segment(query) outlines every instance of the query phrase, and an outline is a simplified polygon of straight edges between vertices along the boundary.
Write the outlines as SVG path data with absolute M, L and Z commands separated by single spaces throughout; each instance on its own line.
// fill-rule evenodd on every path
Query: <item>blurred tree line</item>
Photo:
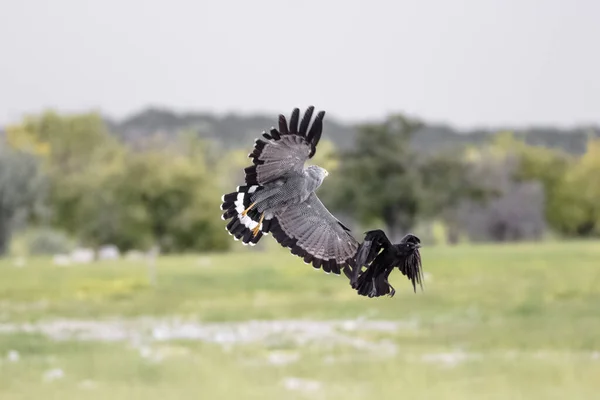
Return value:
M 165 252 L 225 250 L 232 244 L 219 217 L 220 196 L 242 182 L 242 168 L 249 163 L 247 155 L 253 140 L 240 141 L 233 147 L 199 132 L 210 127 L 181 129 L 176 132 L 148 135 L 135 123 L 137 138 L 117 132 L 118 128 L 95 113 L 68 115 L 47 112 L 40 115 L 25 117 L 18 125 L 8 126 L 0 140 L 0 254 L 5 252 L 13 231 L 28 226 L 41 226 L 69 236 L 86 246 L 117 245 L 121 250 L 144 249 L 157 245 Z M 423 145 L 424 122 L 401 115 L 391 115 L 387 120 L 352 127 L 354 134 L 344 147 L 335 144 L 340 128 L 332 139 L 327 131 L 313 161 L 333 172 L 318 193 L 328 207 L 351 225 L 384 227 L 391 237 L 397 238 L 421 224 L 442 221 L 449 242 L 462 239 L 496 241 L 541 239 L 547 231 L 568 237 L 600 236 L 600 152 L 600 140 L 588 134 L 583 151 L 573 152 L 550 146 L 539 146 L 518 132 L 497 134 L 491 140 L 471 142 L 459 147 L 439 145 L 433 150 Z M 256 118 L 263 125 L 251 130 L 252 139 L 273 123 Z M 238 135 L 248 137 L 247 129 Z
M 137 146 L 127 146 L 108 130 L 103 120 L 97 114 L 69 115 L 65 116 L 50 112 L 38 116 L 25 118 L 22 123 L 6 129 L 4 149 L 0 154 L 0 190 L 3 239 L 0 249 L 6 248 L 6 242 L 15 224 L 14 217 L 17 208 L 35 211 L 30 205 L 38 198 L 44 205 L 30 215 L 30 222 L 49 225 L 76 237 L 82 245 L 97 246 L 111 243 L 122 249 L 147 249 L 157 244 L 163 251 L 206 250 L 226 249 L 229 237 L 222 235 L 222 221 L 215 217 L 219 206 L 220 188 L 215 176 L 219 176 L 222 165 L 211 156 L 211 145 L 185 133 L 174 140 L 150 139 Z M 42 175 L 47 185 L 33 185 L 38 175 Z M 41 190 L 21 191 L 22 186 L 36 186 Z
M 273 117 L 277 111 L 262 115 L 237 115 L 232 113 L 217 115 L 211 113 L 193 112 L 178 113 L 168 109 L 148 108 L 119 121 L 105 119 L 109 129 L 127 143 L 134 143 L 154 135 L 176 136 L 180 131 L 193 131 L 203 138 L 217 141 L 226 149 L 239 149 L 242 143 L 252 143 L 258 133 L 274 124 Z M 527 144 L 561 150 L 571 154 L 582 155 L 586 150 L 588 138 L 600 138 L 600 126 L 584 126 L 565 128 L 546 126 L 513 129 L 501 126 L 492 128 L 467 130 L 460 130 L 450 126 L 429 123 L 420 125 L 418 134 L 411 137 L 411 146 L 422 152 L 433 153 L 446 150 L 453 150 L 467 146 L 488 144 L 494 141 L 497 132 L 511 131 L 516 138 L 523 140 Z M 330 115 L 323 121 L 327 139 L 332 141 L 336 148 L 346 150 L 350 148 L 358 134 L 359 126 L 341 123 Z

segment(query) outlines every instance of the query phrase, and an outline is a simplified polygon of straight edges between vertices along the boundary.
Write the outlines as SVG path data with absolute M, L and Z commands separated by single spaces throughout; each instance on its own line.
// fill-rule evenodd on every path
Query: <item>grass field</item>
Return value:
M 596 399 L 600 392 L 600 242 L 578 242 L 492 246 L 424 247 L 425 291 L 414 294 L 408 281 L 395 272 L 391 280 L 397 291 L 396 297 L 373 299 L 359 297 L 349 288 L 346 278 L 317 272 L 283 250 L 265 252 L 245 250 L 227 255 L 196 255 L 161 258 L 158 263 L 157 287 L 149 286 L 145 263 L 137 261 L 102 262 L 84 266 L 58 267 L 43 259 L 29 260 L 19 268 L 10 260 L 0 261 L 0 400 L 32 399 L 362 399 Z

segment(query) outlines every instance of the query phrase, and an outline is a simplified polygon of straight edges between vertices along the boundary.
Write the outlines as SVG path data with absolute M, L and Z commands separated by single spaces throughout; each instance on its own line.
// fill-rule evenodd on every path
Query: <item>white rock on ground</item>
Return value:
M 77 248 L 71 252 L 70 257 L 72 262 L 76 263 L 85 264 L 93 262 L 95 258 L 95 253 L 93 249 L 83 248 Z
M 117 246 L 113 245 L 106 245 L 101 247 L 98 251 L 98 259 L 101 260 L 118 260 L 120 257 L 120 252 Z
M 285 388 L 291 391 L 313 392 L 317 391 L 321 389 L 321 382 L 313 380 L 304 379 L 295 377 L 286 377 L 282 382 Z

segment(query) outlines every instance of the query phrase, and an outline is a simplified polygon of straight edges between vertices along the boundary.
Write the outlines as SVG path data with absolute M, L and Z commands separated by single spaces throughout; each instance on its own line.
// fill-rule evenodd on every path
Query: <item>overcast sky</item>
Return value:
M 404 111 L 435 122 L 444 122 L 459 126 L 600 123 L 600 0 L 478 0 L 464 1 L 338 0 L 208 0 L 0 0 L 0 123 L 14 122 L 24 114 L 52 107 L 62 111 L 77 111 L 95 108 L 116 119 L 150 105 L 168 107 L 180 111 L 252 112 L 287 113 L 295 106 L 304 107 L 310 104 L 328 111 L 328 115 L 348 121 L 381 117 L 391 111 Z

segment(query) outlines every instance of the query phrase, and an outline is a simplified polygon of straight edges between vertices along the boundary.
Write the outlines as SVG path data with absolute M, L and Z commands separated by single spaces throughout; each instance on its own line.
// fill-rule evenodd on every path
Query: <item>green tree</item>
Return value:
M 119 189 L 119 196 L 124 207 L 137 215 L 136 224 L 144 226 L 149 234 L 146 242 L 159 245 L 163 251 L 208 250 L 219 250 L 227 248 L 230 243 L 229 238 L 221 233 L 223 228 L 219 217 L 219 207 L 220 191 L 213 179 L 211 171 L 204 156 L 206 152 L 201 141 L 196 143 L 190 143 L 188 137 L 185 141 L 153 148 L 148 148 L 142 152 L 132 152 L 127 158 L 124 178 Z
M 325 201 L 336 209 L 353 214 L 364 224 L 375 222 L 383 223 L 389 236 L 395 240 L 412 229 L 420 219 L 442 217 L 451 223 L 451 213 L 447 212 L 464 198 L 472 198 L 483 197 L 485 192 L 477 180 L 467 179 L 468 163 L 461 157 L 461 153 L 451 152 L 424 154 L 416 151 L 411 145 L 423 126 L 420 122 L 395 114 L 382 123 L 359 125 L 354 148 L 339 155 L 338 166 L 338 173 L 333 176 L 332 183 L 326 186 Z
M 555 226 L 563 233 L 574 236 L 600 236 L 600 139 L 589 141 L 586 153 L 579 159 L 565 172 L 562 181 L 554 187 L 555 204 L 551 216 Z
M 334 206 L 341 210 L 354 213 L 361 222 L 367 223 L 375 219 L 382 220 L 390 237 L 396 238 L 413 227 L 422 207 L 421 201 L 423 189 L 420 174 L 416 166 L 417 156 L 409 147 L 410 140 L 421 126 L 419 122 L 398 115 L 388 118 L 384 123 L 375 123 L 359 126 L 354 149 L 340 154 L 340 169 L 332 185 Z
M 210 144 L 184 132 L 175 139 L 156 137 L 127 146 L 110 133 L 98 114 L 64 115 L 48 112 L 38 116 L 26 117 L 21 124 L 9 128 L 7 138 L 15 147 L 29 149 L 39 155 L 50 181 L 49 207 L 51 211 L 50 222 L 76 237 L 82 244 L 93 246 L 112 243 L 124 250 L 132 248 L 148 248 L 156 243 L 165 251 L 224 249 L 229 243 L 227 235 L 223 235 L 219 217 L 219 203 L 220 193 L 212 177 L 217 160 Z
M 72 233 L 79 232 L 80 225 L 86 221 L 84 210 L 91 197 L 95 196 L 96 188 L 100 186 L 102 177 L 98 172 L 102 170 L 101 166 L 111 163 L 113 158 L 121 151 L 122 146 L 108 130 L 99 114 L 94 113 L 62 115 L 49 111 L 39 115 L 25 117 L 21 123 L 7 129 L 8 142 L 17 148 L 31 149 L 40 156 L 43 168 L 50 182 L 49 203 L 51 211 L 50 222 L 62 229 Z
M 516 139 L 512 133 L 507 132 L 497 137 L 494 144 L 497 148 L 514 155 L 518 161 L 518 166 L 513 178 L 518 181 L 538 181 L 543 185 L 545 199 L 544 212 L 546 220 L 551 229 L 557 232 L 568 236 L 585 234 L 591 225 L 589 222 L 580 224 L 581 217 L 573 218 L 573 213 L 579 213 L 575 206 L 581 199 L 581 191 L 575 190 L 577 183 L 586 186 L 584 182 L 574 176 L 574 171 L 582 169 L 581 163 L 594 164 L 589 161 L 589 156 L 585 155 L 579 160 L 574 156 L 560 150 L 539 146 L 528 145 L 522 140 Z
M 482 174 L 477 165 L 478 161 L 466 158 L 462 152 L 450 151 L 445 151 L 422 158 L 417 165 L 420 170 L 424 191 L 422 200 L 422 216 L 430 218 L 440 218 L 446 226 L 447 238 L 448 242 L 452 244 L 457 243 L 464 228 L 461 224 L 458 213 L 458 208 L 466 201 L 478 204 L 483 204 L 498 194 L 496 188 L 487 181 L 486 174 Z

